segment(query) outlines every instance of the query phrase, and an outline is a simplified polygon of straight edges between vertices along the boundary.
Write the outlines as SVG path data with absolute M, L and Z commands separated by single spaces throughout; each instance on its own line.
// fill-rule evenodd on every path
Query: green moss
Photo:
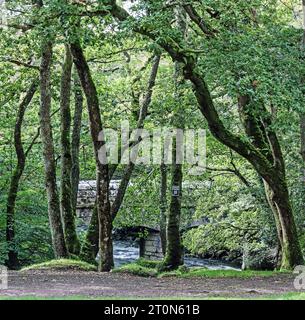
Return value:
M 279 295 L 273 295 L 261 298 L 263 299 L 261 300 L 305 300 L 305 293 L 303 292 L 290 292 L 292 293 L 287 293 Z
M 147 259 L 140 258 L 134 263 L 128 264 L 121 267 L 113 270 L 112 272 L 119 273 L 127 273 L 139 276 L 146 277 L 154 277 L 158 276 L 158 268 L 161 263 L 161 261 L 146 260 Z
M 126 273 L 138 276 L 145 277 L 156 277 L 158 274 L 157 270 L 155 268 L 151 268 L 143 266 L 140 265 L 136 263 L 131 263 L 133 264 L 128 264 L 121 267 L 113 270 L 112 272 L 117 273 Z
M 269 277 L 280 274 L 290 274 L 286 271 L 284 272 L 274 271 L 257 271 L 249 270 L 245 271 L 231 270 L 209 270 L 203 267 L 197 268 L 199 267 L 189 268 L 185 266 L 180 266 L 177 270 L 173 271 L 165 272 L 160 269 L 161 261 L 151 261 L 142 259 L 138 259 L 135 263 L 125 265 L 112 271 L 115 272 L 129 273 L 135 275 L 147 277 L 169 277 L 192 278 L 203 278 L 242 278 L 265 277 Z
M 83 261 L 71 259 L 60 259 L 56 260 L 53 260 L 42 263 L 29 266 L 22 269 L 21 271 L 34 270 L 48 269 L 67 270 L 91 271 L 97 271 L 97 270 L 96 266 L 87 263 Z
M 137 265 L 148 268 L 156 268 L 163 262 L 159 261 L 148 260 L 141 258 L 136 261 L 136 263 Z

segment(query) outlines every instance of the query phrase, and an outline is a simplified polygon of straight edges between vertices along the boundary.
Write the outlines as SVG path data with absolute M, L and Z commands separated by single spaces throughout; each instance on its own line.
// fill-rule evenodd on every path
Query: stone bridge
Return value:
M 119 236 L 123 234 L 129 237 L 139 240 L 140 256 L 151 260 L 162 259 L 163 256 L 159 226 L 142 225 L 121 230 L 118 231 Z M 77 202 L 77 215 L 78 221 L 77 225 L 78 231 L 84 231 L 88 228 L 95 203 L 96 195 L 96 181 L 90 180 L 86 181 L 80 181 Z M 112 180 L 110 184 L 110 200 L 114 201 L 121 180 Z M 206 219 L 199 219 L 180 229 L 182 233 L 190 229 L 198 227 L 208 222 Z M 145 232 L 146 236 L 145 238 L 139 236 L 139 234 Z

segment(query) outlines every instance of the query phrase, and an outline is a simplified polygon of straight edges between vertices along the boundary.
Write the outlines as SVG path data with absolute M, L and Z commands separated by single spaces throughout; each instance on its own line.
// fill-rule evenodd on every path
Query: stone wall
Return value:
M 161 241 L 160 232 L 154 231 L 149 232 L 148 235 L 145 239 L 141 239 L 140 242 L 140 257 L 150 260 L 159 260 L 163 258 L 163 255 Z

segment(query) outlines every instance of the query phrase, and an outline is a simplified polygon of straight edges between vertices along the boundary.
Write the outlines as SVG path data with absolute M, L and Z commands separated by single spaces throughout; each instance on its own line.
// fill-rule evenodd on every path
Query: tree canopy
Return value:
M 160 226 L 166 236 L 164 270 L 175 268 L 184 262 L 176 257 L 182 255 L 182 246 L 190 253 L 208 257 L 227 258 L 251 268 L 251 258 L 260 267 L 290 269 L 303 263 L 305 245 L 304 230 L 305 170 L 304 53 L 305 40 L 302 17 L 302 1 L 284 0 L 224 1 L 220 0 L 178 1 L 141 0 L 129 1 L 97 0 L 17 0 L 4 2 L 0 30 L 0 263 L 14 268 L 51 259 L 78 256 L 91 263 L 99 252 L 101 271 L 109 271 L 113 266 L 112 234 L 115 229 L 144 225 Z M 206 130 L 207 159 L 204 171 L 195 175 L 191 164 L 103 164 L 99 158 L 99 150 L 110 143 L 98 136 L 103 129 L 121 130 L 122 121 L 128 121 L 132 129 L 145 129 L 150 132 L 162 128 Z M 79 180 L 95 180 L 97 184 L 96 204 L 88 230 L 78 230 L 77 193 Z M 110 200 L 111 191 L 109 187 L 111 180 L 120 180 L 118 194 L 114 201 Z M 185 232 L 185 227 L 198 219 L 208 222 Z M 138 138 L 125 149 L 131 149 L 144 142 Z M 183 190 L 178 196 L 173 195 L 173 187 Z M 206 147 L 196 144 L 196 151 Z

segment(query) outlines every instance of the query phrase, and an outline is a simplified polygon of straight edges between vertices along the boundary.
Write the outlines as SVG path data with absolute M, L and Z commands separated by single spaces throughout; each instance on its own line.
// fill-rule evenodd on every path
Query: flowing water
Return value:
M 139 248 L 136 242 L 124 241 L 114 241 L 114 254 L 115 266 L 117 267 L 121 266 L 125 264 L 131 263 L 139 259 Z M 208 259 L 202 259 L 197 257 L 187 256 L 185 258 L 185 265 L 189 267 L 205 267 L 211 270 L 240 270 L 227 263 L 221 261 Z

